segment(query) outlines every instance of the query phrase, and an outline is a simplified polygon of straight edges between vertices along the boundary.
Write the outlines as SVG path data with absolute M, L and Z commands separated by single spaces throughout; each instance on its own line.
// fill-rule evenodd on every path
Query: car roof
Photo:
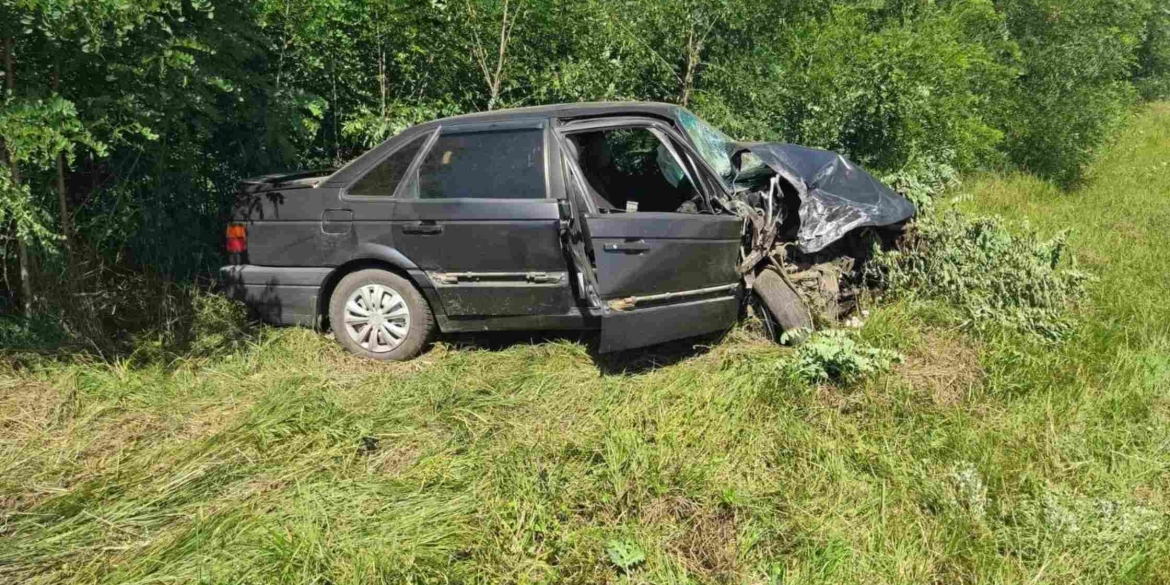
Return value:
M 614 102 L 588 102 L 557 104 L 487 111 L 460 115 L 440 119 L 418 125 L 419 127 L 441 125 L 491 123 L 538 118 L 574 118 L 637 114 L 652 115 L 670 119 L 679 105 L 655 102 Z
M 563 119 L 631 115 L 648 115 L 672 120 L 679 105 L 655 102 L 580 102 L 487 111 L 460 115 L 434 120 L 413 126 L 399 134 L 386 140 L 345 165 L 324 181 L 323 185 L 336 187 L 347 184 L 382 159 L 387 151 L 397 147 L 406 136 L 410 139 L 441 126 L 458 126 L 468 124 L 487 124 L 514 121 L 556 118 Z

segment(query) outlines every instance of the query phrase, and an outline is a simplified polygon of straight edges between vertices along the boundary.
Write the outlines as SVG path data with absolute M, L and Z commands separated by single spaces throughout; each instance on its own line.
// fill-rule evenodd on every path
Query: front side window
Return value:
M 544 153 L 544 134 L 543 129 L 534 128 L 440 135 L 420 167 L 418 196 L 422 199 L 481 198 L 506 199 L 542 199 L 546 197 Z
M 614 128 L 574 133 L 569 136 L 580 170 L 591 191 L 595 205 L 604 212 L 610 210 L 665 212 L 697 212 L 701 197 L 687 169 L 678 158 L 679 148 L 648 128 Z
M 373 196 L 392 196 L 419 151 L 426 140 L 427 134 L 416 138 L 400 148 L 381 162 L 354 185 L 349 191 L 350 195 Z

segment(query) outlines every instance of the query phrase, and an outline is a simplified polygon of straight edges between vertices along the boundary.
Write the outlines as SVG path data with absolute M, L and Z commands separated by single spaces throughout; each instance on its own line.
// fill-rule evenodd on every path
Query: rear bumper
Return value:
M 333 269 L 326 268 L 268 267 L 245 265 L 221 267 L 219 272 L 221 289 L 230 298 L 242 301 L 258 313 L 263 320 L 275 324 L 316 326 L 318 316 L 318 297 L 322 284 Z

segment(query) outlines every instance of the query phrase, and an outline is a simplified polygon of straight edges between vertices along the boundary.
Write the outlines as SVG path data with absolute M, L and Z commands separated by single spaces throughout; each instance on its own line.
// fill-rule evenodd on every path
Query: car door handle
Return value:
M 638 253 L 650 251 L 652 247 L 644 241 L 637 241 L 618 244 L 606 244 L 603 248 L 605 252 Z
M 402 228 L 403 233 L 409 234 L 432 235 L 441 234 L 444 230 L 443 226 L 432 222 L 418 222 L 420 223 L 406 225 Z

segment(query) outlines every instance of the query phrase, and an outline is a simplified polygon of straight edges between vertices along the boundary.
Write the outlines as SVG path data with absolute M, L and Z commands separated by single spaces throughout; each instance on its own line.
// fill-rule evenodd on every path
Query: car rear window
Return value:
M 415 157 L 424 143 L 427 136 L 423 135 L 414 139 L 394 152 L 356 183 L 348 192 L 352 195 L 375 196 L 392 196 L 397 186 L 405 175 Z
M 546 197 L 543 129 L 517 129 L 441 135 L 422 164 L 419 175 L 419 197 L 425 199 L 476 198 L 521 199 L 540 199 Z

